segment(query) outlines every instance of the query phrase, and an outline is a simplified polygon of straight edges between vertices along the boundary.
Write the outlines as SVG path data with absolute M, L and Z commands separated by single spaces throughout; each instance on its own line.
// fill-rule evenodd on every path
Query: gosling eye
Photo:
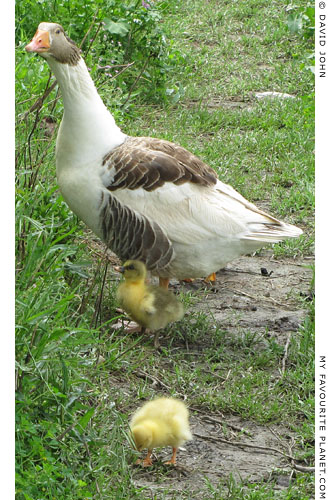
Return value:
M 131 264 L 127 266 L 126 269 L 129 270 L 134 270 L 135 269 L 133 264 Z

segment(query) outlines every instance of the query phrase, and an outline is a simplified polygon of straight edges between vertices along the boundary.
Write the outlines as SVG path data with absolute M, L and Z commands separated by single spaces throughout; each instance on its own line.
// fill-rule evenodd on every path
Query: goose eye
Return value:
M 60 34 L 61 30 L 59 29 L 58 28 L 55 32 L 56 34 Z

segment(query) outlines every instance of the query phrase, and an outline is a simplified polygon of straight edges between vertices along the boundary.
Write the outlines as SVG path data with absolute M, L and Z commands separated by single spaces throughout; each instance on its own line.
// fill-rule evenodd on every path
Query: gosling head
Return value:
M 122 273 L 125 279 L 125 280 L 132 281 L 136 281 L 143 280 L 147 277 L 146 276 L 147 273 L 145 264 L 143 262 L 135 260 L 129 260 L 125 262 L 123 266 L 117 266 L 116 265 L 115 270 Z
M 144 424 L 146 425 L 137 425 L 131 429 L 135 444 L 137 450 L 140 451 L 144 449 L 150 449 L 150 448 L 152 441 L 153 436 L 152 433 L 152 429 L 148 426 L 150 425 Z

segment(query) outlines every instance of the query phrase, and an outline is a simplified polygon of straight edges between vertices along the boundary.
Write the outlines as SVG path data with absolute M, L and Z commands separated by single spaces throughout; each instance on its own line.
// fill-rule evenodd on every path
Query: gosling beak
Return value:
M 115 271 L 122 273 L 126 272 L 125 271 L 125 270 L 124 266 L 115 266 L 113 267 Z
M 34 36 L 30 43 L 26 45 L 25 50 L 28 52 L 33 52 L 40 53 L 47 52 L 50 48 L 50 44 L 49 35 L 48 31 L 38 30 L 37 31 Z

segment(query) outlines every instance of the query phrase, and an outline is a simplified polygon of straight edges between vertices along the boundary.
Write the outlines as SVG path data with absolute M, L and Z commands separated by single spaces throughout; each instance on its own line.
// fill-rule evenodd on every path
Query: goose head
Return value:
M 62 26 L 56 23 L 48 23 L 44 22 L 40 24 L 32 40 L 24 49 L 28 52 L 34 52 L 39 54 L 46 59 L 52 58 L 60 63 L 72 65 L 73 66 L 77 64 L 80 59 L 80 51 L 76 44 L 66 35 Z

